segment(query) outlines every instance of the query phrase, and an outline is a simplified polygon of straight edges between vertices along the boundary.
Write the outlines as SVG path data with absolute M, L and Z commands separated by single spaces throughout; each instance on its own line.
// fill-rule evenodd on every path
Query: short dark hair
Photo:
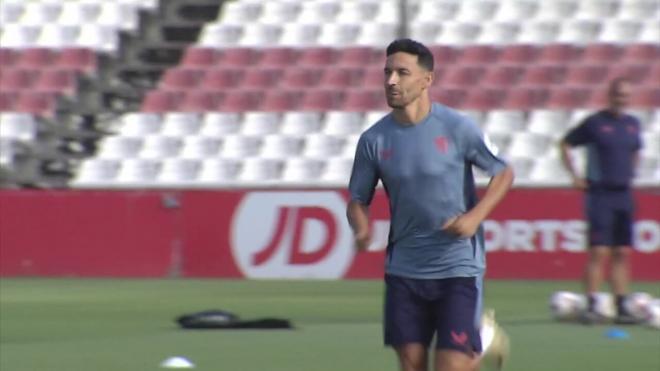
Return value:
M 386 50 L 386 56 L 389 56 L 398 52 L 402 52 L 418 56 L 418 65 L 430 71 L 433 71 L 434 65 L 434 59 L 432 54 L 428 48 L 421 43 L 414 40 L 405 38 L 406 39 L 398 39 L 389 44 Z

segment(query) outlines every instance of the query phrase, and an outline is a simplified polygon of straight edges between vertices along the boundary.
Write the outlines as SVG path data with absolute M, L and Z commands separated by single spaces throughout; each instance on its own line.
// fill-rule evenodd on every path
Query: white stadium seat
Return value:
M 223 140 L 223 144 L 221 152 L 221 156 L 227 158 L 240 158 L 258 155 L 261 145 L 261 139 L 259 138 L 251 136 L 246 136 L 238 134 L 232 134 L 224 137 Z
M 228 134 L 239 133 L 241 126 L 241 115 L 237 113 L 219 112 L 207 112 L 204 117 L 202 126 L 200 130 L 200 135 L 215 137 L 221 137 Z
M 334 111 L 328 111 L 325 116 L 323 133 L 329 135 L 344 136 L 352 134 L 360 134 L 363 129 L 363 124 L 364 118 L 362 113 L 358 112 Z
M 111 159 L 101 159 L 95 158 L 83 161 L 73 181 L 73 185 L 77 187 L 85 187 L 106 186 L 114 181 L 120 169 L 120 161 Z
M 102 140 L 96 157 L 103 159 L 119 159 L 137 157 L 138 154 L 142 146 L 142 139 L 140 138 L 117 136 L 109 136 Z
M 242 165 L 242 169 L 239 175 L 239 180 L 243 182 L 253 183 L 268 181 L 273 181 L 279 179 L 282 172 L 282 163 L 280 160 L 255 157 L 244 159 Z
M 251 111 L 244 114 L 241 131 L 242 135 L 254 135 L 258 136 L 277 133 L 279 131 L 280 121 L 280 114 L 275 112 L 269 112 Z
M 304 136 L 310 133 L 320 132 L 322 124 L 321 114 L 317 112 L 305 111 L 291 111 L 284 114 L 280 129 L 280 133 L 292 136 Z
M 182 142 L 180 138 L 157 135 L 151 135 L 144 138 L 142 148 L 139 154 L 139 157 L 145 159 L 162 159 L 170 157 L 176 157 L 180 150 L 182 145 Z
M 208 158 L 203 161 L 201 167 L 197 180 L 197 184 L 202 185 L 221 185 L 233 182 L 237 177 L 241 167 L 240 161 L 235 159 L 213 158 Z
M 285 159 L 291 157 L 297 156 L 301 153 L 303 146 L 303 140 L 299 137 L 286 136 L 277 134 L 273 134 L 263 137 L 263 141 L 260 154 L 260 157 L 275 159 Z
M 139 187 L 149 187 L 155 185 L 157 181 L 157 177 L 161 167 L 161 163 L 157 160 L 153 159 L 142 159 L 132 158 L 122 160 L 120 169 L 116 177 L 114 185 L 120 186 Z
M 162 161 L 160 170 L 157 181 L 159 186 L 189 186 L 194 185 L 201 167 L 200 161 L 193 159 L 170 158 Z
M 311 183 L 316 181 L 321 178 L 324 169 L 323 166 L 323 160 L 297 157 L 298 158 L 291 158 L 286 161 L 282 174 L 282 182 L 307 183 Z
M 303 153 L 304 157 L 315 158 L 325 158 L 333 156 L 337 156 L 341 154 L 343 148 L 344 140 L 339 137 L 328 135 L 317 133 L 319 134 L 311 134 L 305 137 L 305 147 Z

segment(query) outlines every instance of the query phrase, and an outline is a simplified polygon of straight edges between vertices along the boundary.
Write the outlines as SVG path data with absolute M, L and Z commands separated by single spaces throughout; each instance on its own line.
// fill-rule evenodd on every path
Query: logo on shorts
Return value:
M 452 342 L 456 344 L 457 345 L 464 347 L 467 345 L 468 336 L 467 336 L 466 332 L 463 331 L 459 333 L 454 332 L 456 331 L 451 331 Z

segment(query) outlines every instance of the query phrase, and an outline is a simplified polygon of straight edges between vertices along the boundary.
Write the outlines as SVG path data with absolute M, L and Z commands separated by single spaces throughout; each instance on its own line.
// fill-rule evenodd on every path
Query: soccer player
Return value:
M 589 306 L 582 319 L 587 324 L 604 321 L 602 317 L 594 311 L 595 301 L 595 294 L 599 289 L 603 276 L 602 270 L 607 258 L 611 256 L 611 288 L 616 298 L 617 317 L 615 322 L 623 324 L 637 322 L 626 310 L 624 305 L 629 283 L 629 256 L 632 244 L 633 212 L 634 207 L 631 185 L 641 146 L 640 123 L 636 118 L 623 112 L 630 98 L 631 86 L 629 81 L 624 78 L 617 78 L 609 83 L 607 108 L 588 116 L 581 124 L 569 131 L 560 144 L 563 164 L 572 176 L 574 187 L 586 191 L 586 215 L 589 226 L 589 256 L 585 271 L 584 282 Z M 587 167 L 586 180 L 578 176 L 572 163 L 569 150 L 572 146 L 587 146 Z
M 391 223 L 386 256 L 385 277 L 384 344 L 394 348 L 403 371 L 427 371 L 430 346 L 435 335 L 435 371 L 473 371 L 478 365 L 481 342 L 478 330 L 485 259 L 484 238 L 480 224 L 504 196 L 512 184 L 513 174 L 511 168 L 488 148 L 477 125 L 467 117 L 446 106 L 431 102 L 429 92 L 433 79 L 434 59 L 427 47 L 411 39 L 399 39 L 387 46 L 384 79 L 386 100 L 392 111 L 363 133 L 358 142 L 349 188 L 350 196 L 347 212 L 357 248 L 365 249 L 370 241 L 368 210 L 378 181 L 382 182 L 389 199 Z M 477 201 L 472 164 L 490 174 L 492 179 L 482 199 Z

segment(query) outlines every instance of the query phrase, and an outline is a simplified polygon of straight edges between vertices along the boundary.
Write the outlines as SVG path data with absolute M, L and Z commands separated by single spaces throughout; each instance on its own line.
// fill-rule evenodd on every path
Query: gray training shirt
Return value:
M 441 228 L 448 219 L 463 213 L 472 208 L 477 202 L 472 167 L 476 166 L 493 176 L 505 169 L 507 165 L 487 148 L 480 130 L 476 123 L 453 109 L 434 103 L 428 116 L 421 122 L 415 125 L 404 125 L 397 123 L 391 113 L 384 117 L 362 134 L 358 142 L 349 188 L 351 199 L 365 205 L 370 205 L 377 182 L 381 179 L 389 199 L 391 222 L 387 251 L 386 273 L 403 277 L 429 279 L 480 276 L 485 270 L 485 250 L 482 229 L 472 238 L 462 238 L 443 232 Z

